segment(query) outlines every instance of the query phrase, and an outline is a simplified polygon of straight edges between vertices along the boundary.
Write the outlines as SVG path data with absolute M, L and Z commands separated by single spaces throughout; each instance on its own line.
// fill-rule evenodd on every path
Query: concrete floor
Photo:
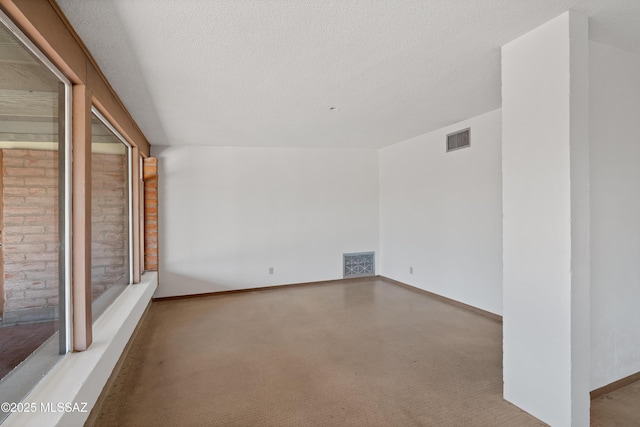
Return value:
M 128 426 L 218 425 L 235 426 L 364 426 L 459 425 L 530 426 L 545 425 L 502 399 L 501 323 L 381 280 L 372 279 L 336 284 L 318 285 L 159 302 L 152 305 L 124 364 L 102 406 L 96 409 L 89 425 Z
M 625 427 L 640 426 L 640 380 L 636 382 L 595 399 L 591 403 L 591 427 Z
M 118 373 L 89 418 L 87 426 L 173 426 L 177 425 L 238 426 L 533 426 L 545 424 L 502 399 L 502 341 L 501 322 L 379 279 L 361 279 L 349 282 L 278 289 L 157 302 L 153 303 Z M 622 418 L 620 423 L 606 423 L 615 419 L 600 410 L 608 404 L 596 404 L 595 417 L 602 426 L 640 425 L 640 417 Z

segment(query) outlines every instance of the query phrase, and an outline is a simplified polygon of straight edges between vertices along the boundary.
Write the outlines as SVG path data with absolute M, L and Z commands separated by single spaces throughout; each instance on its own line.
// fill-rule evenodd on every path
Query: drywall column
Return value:
M 569 11 L 502 47 L 503 197 L 503 250 L 504 398 L 553 426 L 589 426 L 589 211 L 588 80 L 588 38 L 587 17 Z

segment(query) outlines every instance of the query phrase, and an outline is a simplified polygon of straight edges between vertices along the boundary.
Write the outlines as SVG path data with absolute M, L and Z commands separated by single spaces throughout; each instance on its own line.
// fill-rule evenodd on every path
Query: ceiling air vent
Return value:
M 463 148 L 470 147 L 470 128 L 468 128 L 463 130 L 452 133 L 447 135 L 447 152 Z

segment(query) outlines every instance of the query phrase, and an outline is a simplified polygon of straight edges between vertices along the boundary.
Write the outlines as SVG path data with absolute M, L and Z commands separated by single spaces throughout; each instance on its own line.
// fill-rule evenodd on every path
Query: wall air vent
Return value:
M 343 254 L 344 278 L 360 277 L 367 276 L 375 276 L 374 256 L 375 252 L 363 252 L 361 253 L 351 253 Z
M 470 129 L 468 128 L 466 129 L 449 134 L 447 136 L 446 150 L 447 152 L 463 148 L 470 147 Z

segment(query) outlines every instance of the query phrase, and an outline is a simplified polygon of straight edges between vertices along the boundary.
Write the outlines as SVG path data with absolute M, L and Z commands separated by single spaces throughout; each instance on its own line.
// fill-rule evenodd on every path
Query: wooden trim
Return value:
M 187 299 L 232 294 L 281 289 L 287 288 L 326 285 L 344 283 L 356 282 L 379 279 L 379 276 L 369 276 L 365 277 L 345 279 L 339 279 L 323 281 L 298 283 L 249 288 L 228 290 L 204 293 L 161 297 L 154 297 L 152 301 L 165 301 Z
M 107 89 L 104 83 L 97 75 L 95 71 L 91 71 L 89 80 L 93 93 L 94 98 L 93 104 L 117 131 L 134 147 L 138 148 L 141 153 L 148 155 L 150 152 L 150 146 L 143 134 L 137 129 L 137 125 L 134 127 L 127 117 L 122 111 L 119 106 L 119 99 L 115 98 Z
M 0 0 L 0 7 L 12 20 L 56 66 L 74 85 L 87 85 L 103 110 L 105 116 L 131 143 L 139 148 L 145 155 L 149 155 L 150 149 L 150 144 L 98 66 L 96 62 L 55 1 L 51 0 L 36 1 L 32 0 Z
M 141 154 L 137 159 L 138 164 L 142 169 L 137 177 L 135 177 L 139 190 L 138 204 L 139 214 L 138 219 L 137 217 L 139 232 L 137 237 L 138 239 L 138 254 L 140 261 L 140 275 L 145 271 L 145 257 L 144 253 L 145 243 L 145 219 L 144 196 L 144 181 L 142 177 L 144 168 L 143 165 L 144 158 Z
M 84 425 L 87 426 L 94 426 L 97 422 L 100 414 L 99 412 L 102 408 L 107 397 L 111 391 L 115 383 L 119 373 L 134 343 L 139 332 L 142 328 L 149 312 L 152 303 L 150 300 L 147 306 L 128 341 L 110 375 L 95 403 Z
M 119 124 L 123 121 L 127 123 L 128 132 L 126 129 L 118 129 L 124 135 L 128 135 L 133 139 L 132 143 L 146 155 L 150 155 L 150 145 L 143 133 L 123 103 L 98 65 L 91 53 L 66 17 L 61 9 L 55 0 L 48 0 L 51 6 L 84 54 L 86 60 L 90 63 L 92 70 L 98 77 L 102 85 L 104 85 L 106 92 L 102 98 L 114 101 L 114 111 L 118 110 L 120 120 L 110 117 L 113 123 Z M 94 93 L 101 92 L 94 88 Z
M 420 293 L 449 304 L 469 310 L 482 315 L 496 321 L 501 322 L 503 321 L 502 316 L 496 314 L 446 297 L 416 287 L 396 280 L 381 276 L 380 278 L 386 282 L 400 286 L 418 293 Z
M 91 96 L 86 86 L 73 86 L 73 98 L 72 149 L 74 158 L 72 165 L 72 232 L 72 302 L 73 350 L 78 351 L 86 350 L 92 342 L 91 259 L 91 116 Z
M 633 383 L 640 380 L 640 372 L 631 375 L 609 384 L 591 391 L 590 396 L 591 400 L 597 399 L 599 397 L 605 394 L 610 393 Z
M 133 147 L 131 153 L 131 158 L 132 170 L 130 187 L 132 191 L 131 199 L 132 201 L 131 224 L 133 229 L 131 234 L 133 241 L 133 283 L 139 283 L 141 279 L 141 270 L 140 247 L 141 243 L 139 238 L 140 234 L 140 184 L 140 155 L 137 147 Z
M 66 28 L 62 20 L 51 3 L 47 1 L 19 0 L 0 0 L 0 6 L 11 19 L 34 44 L 75 84 L 86 84 L 86 58 L 80 47 Z

